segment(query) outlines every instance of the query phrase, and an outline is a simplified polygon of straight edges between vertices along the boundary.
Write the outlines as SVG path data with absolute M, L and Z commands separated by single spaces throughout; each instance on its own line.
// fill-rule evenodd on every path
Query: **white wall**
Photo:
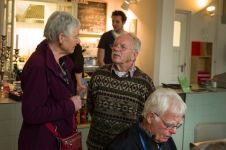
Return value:
M 136 64 L 145 72 L 151 77 L 153 78 L 154 72 L 154 63 L 155 55 L 154 57 L 155 47 L 156 34 L 157 22 L 157 1 L 159 0 L 140 0 L 140 2 L 136 5 L 131 5 L 131 10 L 134 12 L 138 19 L 137 29 L 137 35 L 140 39 L 142 43 L 141 46 L 141 51 L 138 57 L 137 62 Z
M 153 77 L 154 71 L 154 62 L 155 56 L 154 58 L 155 44 L 156 27 L 157 13 L 157 1 L 159 0 L 141 0 L 136 4 L 131 4 L 129 8 L 133 14 L 137 17 L 137 35 L 138 37 L 141 41 L 141 51 L 137 59 L 136 64 L 136 65 L 151 77 Z M 108 8 L 107 17 L 108 15 L 107 22 L 107 30 L 112 29 L 111 22 L 111 15 L 112 11 L 117 10 L 115 9 L 121 10 L 121 4 L 122 4 L 124 0 L 108 0 Z M 127 14 L 129 12 L 123 11 Z
M 218 74 L 225 72 L 226 72 L 226 24 L 222 24 L 221 21 L 223 5 L 223 0 L 219 0 L 218 6 L 220 6 L 218 11 L 217 20 L 218 21 L 217 24 L 216 41 L 216 49 L 217 53 L 215 55 L 215 62 L 216 60 L 215 67 L 215 73 Z
M 194 14 L 193 14 L 191 18 L 191 29 L 190 36 L 192 41 L 212 42 L 213 42 L 215 37 L 216 31 L 216 25 L 215 20 L 216 22 L 216 16 L 212 17 L 205 15 L 206 14 L 202 11 L 199 12 Z
M 191 29 L 190 38 L 191 42 L 193 41 L 212 42 L 213 44 L 213 50 L 212 71 L 212 75 L 219 74 L 225 72 L 226 72 L 226 33 L 226 24 L 222 24 L 221 22 L 222 10 L 222 0 L 218 0 L 212 3 L 216 6 L 216 12 L 215 16 L 211 17 L 206 15 L 205 13 L 205 9 L 202 10 L 192 15 L 191 20 Z
M 197 12 L 192 14 L 191 17 L 190 42 L 189 42 L 191 46 L 192 41 L 209 42 L 213 43 L 212 65 L 211 74 L 214 75 L 215 73 L 215 58 L 214 56 L 216 52 L 217 52 L 215 39 L 216 35 L 216 30 L 217 22 L 216 24 L 217 19 L 217 15 L 213 16 L 212 17 L 206 14 L 206 11 L 204 7 L 203 9 Z M 211 4 L 217 5 L 217 2 L 213 3 Z M 191 48 L 190 50 L 189 49 L 191 55 Z M 191 61 L 191 57 L 190 60 L 188 61 Z M 191 70 L 190 70 L 191 72 L 193 71 Z
M 2 35 L 2 31 L 4 18 L 4 0 L 0 0 L 0 23 L 1 21 L 0 26 L 0 35 Z
M 190 34 L 190 39 L 189 44 L 193 41 L 212 42 L 213 44 L 213 50 L 212 71 L 212 75 L 221 73 L 226 72 L 226 35 L 225 37 L 226 29 L 226 24 L 221 24 L 222 8 L 222 0 L 217 0 L 212 3 L 216 5 L 217 12 L 215 16 L 211 17 L 206 15 L 204 9 L 191 15 Z M 158 0 L 158 12 L 157 16 L 158 20 L 157 22 L 156 39 L 155 54 L 154 61 L 155 59 L 154 70 L 154 80 L 156 85 L 160 85 L 162 83 L 169 83 L 171 80 L 170 75 L 172 68 L 172 62 L 173 58 L 171 57 L 170 53 L 172 49 L 173 27 L 174 16 L 175 10 L 175 0 Z M 190 58 L 190 55 L 186 56 Z M 188 51 L 191 53 L 191 50 Z
M 170 80 L 170 75 L 172 70 L 173 62 L 172 54 L 173 46 L 172 47 L 173 39 L 173 26 L 175 10 L 175 1 L 173 0 L 158 0 L 158 13 L 157 17 L 158 19 L 157 23 L 156 38 L 155 56 L 154 75 L 154 79 L 155 85 L 161 85 L 161 83 L 168 83 L 171 79 Z

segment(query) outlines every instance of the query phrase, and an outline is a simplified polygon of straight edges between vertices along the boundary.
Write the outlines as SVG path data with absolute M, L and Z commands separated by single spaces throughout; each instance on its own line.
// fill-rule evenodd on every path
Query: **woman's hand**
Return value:
M 79 111 L 77 110 L 81 109 L 82 105 L 82 102 L 80 96 L 76 96 L 78 95 L 74 96 L 73 96 L 70 98 L 74 104 L 75 108 L 75 111 Z
M 77 84 L 77 94 L 80 95 L 81 93 L 85 93 L 87 89 L 87 87 L 85 85 L 81 84 Z

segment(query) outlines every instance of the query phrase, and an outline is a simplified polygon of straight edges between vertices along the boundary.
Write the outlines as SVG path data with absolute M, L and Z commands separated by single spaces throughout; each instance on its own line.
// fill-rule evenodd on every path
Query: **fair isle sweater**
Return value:
M 130 127 L 138 118 L 141 114 L 144 106 L 144 103 L 147 98 L 155 89 L 152 81 L 150 77 L 149 77 L 137 67 L 132 77 L 131 76 L 119 78 L 111 69 L 112 65 L 106 65 L 97 70 L 93 75 L 90 81 L 89 86 L 88 98 L 87 100 L 88 104 L 88 108 L 92 115 L 92 121 L 87 141 L 88 149 L 91 150 L 99 150 L 103 149 L 119 134 L 123 131 Z

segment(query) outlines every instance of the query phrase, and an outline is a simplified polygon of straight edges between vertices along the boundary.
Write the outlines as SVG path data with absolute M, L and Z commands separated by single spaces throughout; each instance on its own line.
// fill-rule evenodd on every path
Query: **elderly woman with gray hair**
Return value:
M 56 11 L 49 17 L 44 30 L 44 36 L 47 38 L 41 42 L 37 47 L 34 53 L 30 56 L 23 69 L 21 79 L 21 86 L 23 91 L 22 106 L 23 123 L 21 129 L 19 137 L 18 148 L 20 150 L 55 150 L 59 149 L 58 141 L 54 135 L 45 125 L 50 122 L 61 137 L 66 137 L 72 134 L 73 130 L 73 119 L 75 112 L 81 108 L 81 101 L 80 97 L 74 95 L 74 82 L 72 82 L 71 71 L 73 68 L 73 63 L 67 55 L 73 53 L 75 47 L 80 41 L 78 36 L 79 32 L 80 24 L 79 20 L 75 18 L 71 15 L 65 12 Z
M 143 117 L 140 121 L 130 128 L 126 130 L 112 141 L 112 143 L 105 149 L 112 150 L 177 150 L 176 146 L 171 136 L 176 133 L 176 130 L 181 126 L 183 119 L 184 114 L 185 116 L 186 105 L 180 97 L 174 90 L 167 88 L 159 88 L 149 96 L 145 103 L 143 113 L 142 112 Z

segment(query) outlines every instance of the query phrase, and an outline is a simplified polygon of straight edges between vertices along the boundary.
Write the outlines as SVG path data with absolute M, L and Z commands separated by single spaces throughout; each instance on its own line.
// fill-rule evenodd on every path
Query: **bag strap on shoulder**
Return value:
M 57 131 L 57 127 L 56 129 L 52 123 L 46 123 L 45 125 L 56 137 L 60 138 L 60 136 L 58 132 Z

